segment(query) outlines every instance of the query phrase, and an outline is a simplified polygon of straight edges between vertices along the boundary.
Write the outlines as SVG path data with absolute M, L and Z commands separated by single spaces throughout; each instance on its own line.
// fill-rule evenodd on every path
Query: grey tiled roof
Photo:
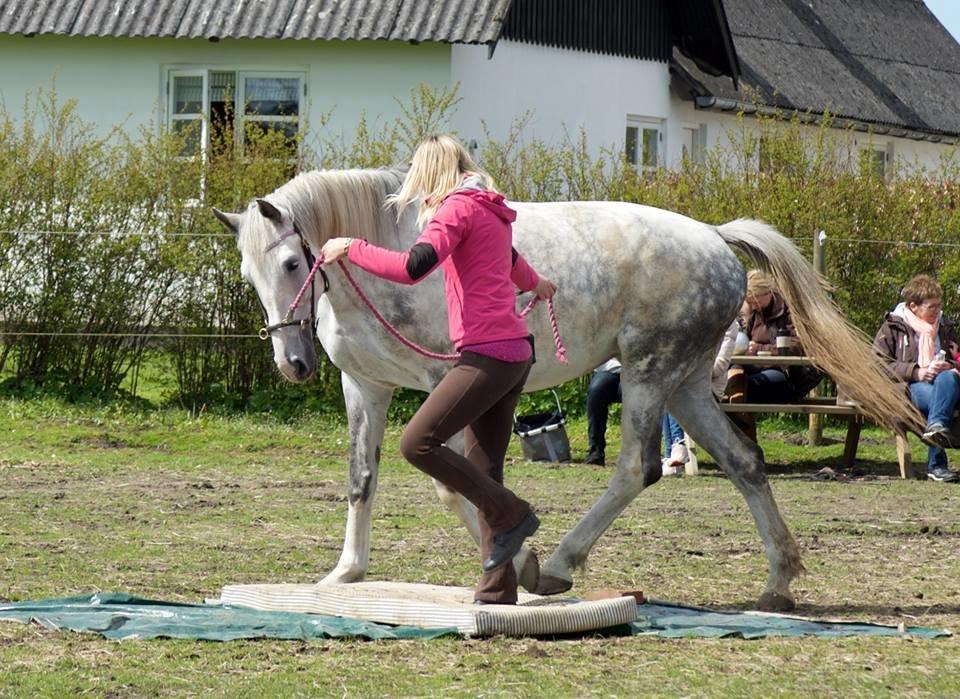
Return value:
M 489 43 L 498 40 L 502 21 L 512 0 L 124 0 L 0 0 L 0 34 L 133 37 L 330 39 L 372 39 L 461 43 Z
M 821 113 L 931 134 L 960 135 L 960 46 L 919 0 L 739 0 L 723 0 L 741 70 L 741 84 L 758 91 L 767 105 Z M 709 76 L 675 53 L 676 61 L 696 92 L 729 101 L 750 101 L 745 90 L 735 91 L 729 81 Z

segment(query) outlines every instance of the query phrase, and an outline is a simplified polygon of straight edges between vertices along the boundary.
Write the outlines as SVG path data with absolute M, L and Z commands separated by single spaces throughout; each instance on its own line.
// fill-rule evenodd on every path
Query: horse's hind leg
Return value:
M 677 389 L 668 402 L 668 409 L 692 438 L 716 459 L 717 463 L 746 499 L 764 545 L 770 568 L 766 587 L 758 602 L 758 608 L 765 611 L 787 611 L 794 608 L 795 602 L 790 587 L 792 580 L 804 570 L 797 545 L 780 514 L 765 474 L 763 455 L 759 447 L 743 435 L 723 413 L 708 393 L 705 383 L 688 380 Z
M 606 491 L 577 525 L 565 535 L 556 550 L 543 565 L 537 590 L 538 594 L 558 594 L 571 588 L 573 584 L 573 570 L 583 565 L 592 546 L 613 521 L 643 489 L 659 480 L 662 472 L 659 454 L 660 432 L 663 404 L 662 388 L 656 389 L 630 382 L 628 369 L 625 365 L 621 377 L 623 398 L 622 413 L 622 446 L 615 472 Z

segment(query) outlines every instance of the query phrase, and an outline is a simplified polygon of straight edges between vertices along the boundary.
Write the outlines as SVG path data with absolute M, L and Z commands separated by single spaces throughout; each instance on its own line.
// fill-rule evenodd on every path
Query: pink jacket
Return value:
M 522 257 L 512 250 L 512 225 L 517 213 L 507 206 L 501 194 L 483 189 L 471 188 L 457 189 L 444 200 L 411 249 L 406 252 L 391 251 L 357 239 L 350 247 L 348 257 L 351 262 L 374 275 L 403 284 L 415 284 L 438 266 L 443 267 L 450 339 L 458 349 L 466 345 L 527 337 L 528 333 L 525 321 L 516 310 L 514 285 L 523 291 L 534 290 L 539 280 L 538 275 Z M 413 249 L 428 250 L 431 246 L 436 255 L 436 263 L 425 273 L 413 278 L 408 270 Z

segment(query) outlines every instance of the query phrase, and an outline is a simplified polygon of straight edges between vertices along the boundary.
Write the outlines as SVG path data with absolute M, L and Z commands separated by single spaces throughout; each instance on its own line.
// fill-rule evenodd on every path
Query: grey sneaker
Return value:
M 950 429 L 939 423 L 928 424 L 922 436 L 923 441 L 935 446 L 944 447 L 950 446 L 949 440 L 950 436 Z
M 945 467 L 939 467 L 928 470 L 927 478 L 939 482 L 956 482 L 960 477 L 954 472 Z

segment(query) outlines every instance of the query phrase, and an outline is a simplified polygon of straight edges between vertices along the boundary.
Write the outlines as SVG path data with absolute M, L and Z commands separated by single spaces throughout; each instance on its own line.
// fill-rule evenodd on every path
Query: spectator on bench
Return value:
M 929 444 L 927 466 L 928 478 L 939 482 L 956 482 L 959 476 L 948 468 L 946 453 L 942 446 L 949 446 L 949 432 L 960 393 L 960 378 L 957 371 L 958 344 L 954 322 L 942 315 L 942 287 L 929 275 L 918 275 L 909 281 L 903 291 L 903 300 L 886 317 L 874 340 L 874 347 L 885 359 L 889 370 L 897 379 L 906 383 L 912 402 L 927 419 L 927 425 L 923 437 Z
M 584 464 L 605 465 L 605 437 L 610 405 L 623 402 L 620 380 L 621 362 L 614 357 L 595 369 L 587 388 L 586 410 L 588 421 L 588 454 L 584 460 Z
M 662 429 L 665 449 L 662 465 L 663 476 L 682 475 L 689 457 L 685 435 L 682 429 L 669 413 L 664 413 Z M 736 344 L 739 331 L 739 320 L 735 319 L 727 329 L 718 349 L 711 371 L 711 390 L 715 400 L 721 401 L 727 382 L 727 373 Z
M 605 464 L 605 434 L 610 404 L 622 401 L 620 382 L 620 361 L 612 359 L 595 370 L 588 387 L 587 396 L 588 437 L 589 451 L 583 463 L 601 465 Z M 683 430 L 670 414 L 665 412 L 662 419 L 663 448 L 664 452 L 662 463 L 663 475 L 681 475 L 689 458 Z M 711 371 L 711 388 L 717 401 L 721 398 L 726 382 L 727 371 L 739 331 L 739 323 L 735 320 L 729 327 L 721 343 Z
M 760 355 L 764 353 L 803 355 L 803 349 L 798 338 L 788 305 L 775 288 L 772 277 L 758 270 L 749 270 L 747 277 L 747 292 L 744 306 L 743 328 L 749 340 L 746 355 Z M 787 367 L 748 365 L 735 367 L 731 370 L 727 393 L 732 402 L 767 403 L 789 403 L 802 398 L 823 378 L 815 368 L 804 366 Z M 756 417 L 750 413 L 735 413 L 730 417 L 751 440 L 756 441 Z M 789 338 L 790 349 L 777 348 L 777 336 Z

